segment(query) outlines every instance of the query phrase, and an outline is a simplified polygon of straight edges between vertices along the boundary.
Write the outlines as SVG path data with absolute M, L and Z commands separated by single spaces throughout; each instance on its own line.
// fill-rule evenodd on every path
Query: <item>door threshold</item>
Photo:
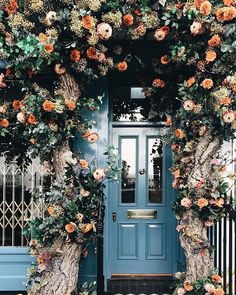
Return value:
M 137 279 L 143 280 L 143 279 L 147 280 L 152 279 L 150 280 L 165 279 L 169 279 L 173 277 L 173 274 L 112 274 L 111 277 L 111 279 L 132 279 L 139 280 Z

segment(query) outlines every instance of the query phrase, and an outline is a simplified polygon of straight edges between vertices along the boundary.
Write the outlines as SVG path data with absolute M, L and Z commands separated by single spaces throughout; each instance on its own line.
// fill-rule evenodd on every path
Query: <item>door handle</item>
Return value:
M 140 175 L 144 175 L 145 173 L 145 169 L 140 169 L 139 172 Z
M 114 210 L 112 213 L 112 218 L 113 222 L 116 222 L 116 212 Z

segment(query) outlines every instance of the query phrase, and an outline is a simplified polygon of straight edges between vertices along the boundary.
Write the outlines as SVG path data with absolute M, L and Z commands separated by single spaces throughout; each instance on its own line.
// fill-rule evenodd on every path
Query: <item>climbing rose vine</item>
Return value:
M 90 96 L 89 91 L 94 80 L 103 79 L 110 73 L 115 71 L 124 75 L 135 72 L 143 88 L 149 107 L 147 118 L 153 120 L 165 120 L 172 132 L 169 138 L 174 155 L 173 174 L 173 187 L 179 191 L 174 207 L 179 223 L 177 229 L 180 233 L 181 244 L 185 250 L 187 267 L 186 275 L 175 291 L 176 294 L 224 294 L 220 279 L 213 278 L 211 252 L 205 229 L 224 214 L 228 186 L 223 173 L 225 163 L 215 156 L 223 141 L 233 138 L 236 126 L 235 103 L 236 82 L 235 65 L 235 22 L 236 12 L 234 0 L 154 1 L 58 0 L 53 1 L 45 0 L 5 0 L 0 2 L 0 59 L 5 66 L 0 75 L 1 100 L 0 105 L 0 119 L 1 153 L 5 153 L 10 160 L 16 157 L 19 162 L 39 155 L 54 178 L 50 191 L 37 197 L 44 198 L 47 206 L 46 220 L 32 220 L 30 230 L 32 237 L 31 246 L 37 255 L 38 267 L 31 275 L 35 280 L 31 281 L 29 294 L 69 294 L 75 290 L 77 280 L 69 274 L 67 284 L 59 284 L 53 275 L 58 270 L 54 267 L 69 257 L 66 252 L 81 253 L 80 246 L 95 229 L 98 202 L 97 193 L 101 192 L 103 180 L 110 170 L 117 172 L 115 168 L 102 169 L 98 167 L 89 168 L 87 160 L 72 154 L 69 143 L 71 139 L 78 134 L 90 143 L 96 142 L 100 137 L 93 129 L 94 122 L 88 114 L 98 110 L 103 96 Z M 70 265 L 77 272 L 76 261 Z M 57 245 L 61 250 L 55 255 Z

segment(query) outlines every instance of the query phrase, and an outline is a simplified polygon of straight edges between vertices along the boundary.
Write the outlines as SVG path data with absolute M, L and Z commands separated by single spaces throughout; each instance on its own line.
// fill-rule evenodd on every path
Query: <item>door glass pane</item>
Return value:
M 122 163 L 121 180 L 121 203 L 135 203 L 135 193 L 136 171 L 136 138 L 122 138 L 121 141 L 121 159 Z
M 154 138 L 148 138 L 148 199 L 149 203 L 162 203 L 163 195 L 163 180 L 162 182 L 163 174 L 163 144 L 161 140 L 162 139 Z

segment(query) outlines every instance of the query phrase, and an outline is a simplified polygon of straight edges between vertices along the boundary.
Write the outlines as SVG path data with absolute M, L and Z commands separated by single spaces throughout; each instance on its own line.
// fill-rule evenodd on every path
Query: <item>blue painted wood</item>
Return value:
M 143 274 L 147 273 L 152 274 L 171 274 L 176 271 L 174 263 L 174 250 L 176 247 L 175 233 L 174 222 L 174 215 L 172 211 L 173 190 L 171 186 L 171 176 L 169 172 L 171 165 L 170 153 L 167 151 L 167 147 L 164 148 L 163 171 L 163 183 L 164 189 L 163 198 L 161 203 L 148 203 L 147 174 L 141 175 L 138 173 L 139 169 L 145 168 L 147 172 L 147 139 L 159 137 L 164 134 L 164 128 L 153 128 L 145 126 L 133 127 L 131 123 L 129 127 L 114 127 L 111 134 L 112 142 L 117 146 L 121 147 L 121 138 L 137 138 L 137 154 L 136 159 L 137 163 L 136 174 L 136 199 L 134 203 L 126 204 L 122 204 L 120 196 L 121 188 L 120 183 L 113 184 L 109 196 L 110 200 L 109 223 L 109 252 L 110 274 Z M 127 209 L 156 209 L 158 217 L 152 220 L 135 220 L 138 225 L 137 235 L 132 232 L 126 234 L 126 250 L 130 255 L 120 255 L 121 252 L 120 245 L 123 245 L 123 240 L 120 241 L 121 236 L 120 231 L 121 225 L 130 225 L 130 229 L 134 222 L 134 220 L 128 220 L 127 215 Z M 111 216 L 112 211 L 117 213 L 117 221 L 113 222 Z M 130 150 L 130 156 L 134 154 L 135 150 Z M 137 260 L 134 251 L 138 251 Z

